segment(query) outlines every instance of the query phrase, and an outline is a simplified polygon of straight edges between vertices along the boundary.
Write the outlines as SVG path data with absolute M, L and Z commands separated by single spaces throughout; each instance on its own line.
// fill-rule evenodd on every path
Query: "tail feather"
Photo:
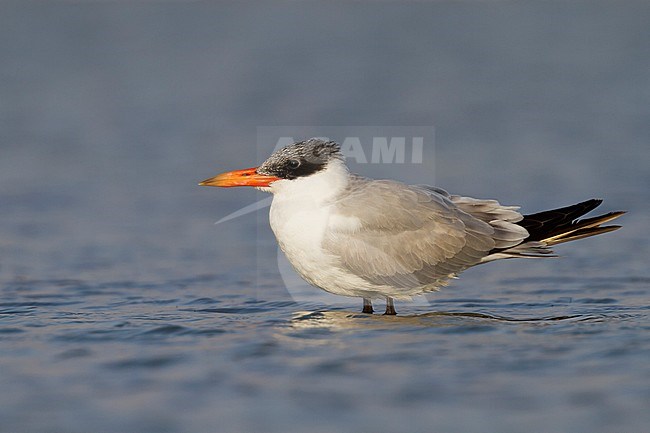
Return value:
M 548 246 L 556 245 L 562 243 L 585 238 L 617 230 L 622 227 L 619 225 L 613 225 L 611 226 L 597 227 L 586 229 L 577 230 L 564 237 L 558 238 L 548 242 L 547 243 Z
M 567 227 L 563 228 L 561 231 L 555 230 L 541 241 L 550 246 L 599 234 L 615 230 L 621 227 L 617 225 L 609 226 L 600 226 L 621 216 L 626 212 L 618 211 L 599 216 L 581 220 L 577 220 Z
M 524 216 L 523 220 L 517 223 L 529 232 L 529 236 L 525 241 L 539 241 L 563 232 L 567 228 L 574 224 L 575 220 L 596 208 L 602 203 L 602 199 L 592 199 L 577 204 L 565 207 L 541 212 Z
M 554 257 L 549 247 L 559 244 L 605 233 L 619 229 L 620 225 L 601 226 L 623 215 L 625 211 L 617 211 L 594 217 L 583 219 L 578 218 L 593 210 L 603 202 L 599 199 L 592 199 L 574 205 L 524 216 L 517 224 L 523 227 L 529 232 L 529 236 L 520 244 L 514 247 L 506 249 L 494 249 L 483 261 L 489 261 L 501 258 L 528 257 Z

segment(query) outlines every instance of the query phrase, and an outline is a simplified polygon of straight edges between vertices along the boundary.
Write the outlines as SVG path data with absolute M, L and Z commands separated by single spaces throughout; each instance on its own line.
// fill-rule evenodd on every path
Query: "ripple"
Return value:
M 202 297 L 202 298 L 195 299 L 190 301 L 185 304 L 188 305 L 195 305 L 216 304 L 221 303 L 221 301 L 213 298 L 206 297 Z
M 171 355 L 167 356 L 148 357 L 138 358 L 131 358 L 105 363 L 104 366 L 110 369 L 120 370 L 131 369 L 156 369 L 170 366 L 178 363 L 185 357 L 177 355 Z
M 223 334 L 227 332 L 226 330 L 218 328 L 210 328 L 206 329 L 196 329 L 191 331 L 192 334 L 199 335 L 209 336 Z
M 132 336 L 132 331 L 125 329 L 92 329 L 90 330 L 85 330 L 68 332 L 55 336 L 54 340 L 70 342 L 105 342 L 127 340 Z
M 220 308 L 215 308 L 193 309 L 185 309 L 180 311 L 187 311 L 207 313 L 233 314 L 251 314 L 270 311 L 266 308 L 248 307 L 224 307 Z
M 465 298 L 453 298 L 449 299 L 436 299 L 435 302 L 438 303 L 462 303 L 481 304 L 485 304 L 496 303 L 497 301 L 493 299 L 485 299 Z
M 582 298 L 584 299 L 579 299 L 575 301 L 577 302 L 587 304 L 612 304 L 620 302 L 616 299 L 612 298 Z
M 80 304 L 80 301 L 66 301 L 54 302 L 32 301 L 24 301 L 22 302 L 0 302 L 0 308 L 3 307 L 43 307 L 58 306 Z
M 513 318 L 504 316 L 481 313 L 465 312 L 435 312 L 431 313 L 427 313 L 409 317 L 424 317 L 445 316 L 462 317 L 482 319 L 505 322 L 529 322 L 552 321 L 558 321 L 573 320 L 585 316 L 579 315 L 553 316 L 541 317 Z
M 66 359 L 79 358 L 89 356 L 92 354 L 92 351 L 86 348 L 73 348 L 75 349 L 70 349 L 63 352 L 57 355 L 58 358 L 62 359 Z
M 139 335 L 162 335 L 185 334 L 191 331 L 190 329 L 183 326 L 177 325 L 164 325 L 155 328 L 144 331 Z
M 22 306 L 24 307 L 14 308 L 0 308 L 0 315 L 26 314 L 33 313 L 35 312 L 36 308 L 34 307 L 28 306 L 30 307 Z
M 177 336 L 186 335 L 202 335 L 206 336 L 222 334 L 226 332 L 224 329 L 214 328 L 196 329 L 178 325 L 170 325 L 168 324 L 144 331 L 137 335 L 142 336 L 170 336 L 179 335 Z
M 19 328 L 14 328 L 8 327 L 6 328 L 0 328 L 0 334 L 14 334 L 26 332 L 24 330 Z

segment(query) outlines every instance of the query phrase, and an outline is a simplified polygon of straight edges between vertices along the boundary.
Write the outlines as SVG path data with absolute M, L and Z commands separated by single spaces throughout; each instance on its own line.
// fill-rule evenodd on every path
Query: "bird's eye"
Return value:
M 295 159 L 293 159 L 288 161 L 288 167 L 291 169 L 295 169 L 299 167 L 300 165 L 300 161 Z

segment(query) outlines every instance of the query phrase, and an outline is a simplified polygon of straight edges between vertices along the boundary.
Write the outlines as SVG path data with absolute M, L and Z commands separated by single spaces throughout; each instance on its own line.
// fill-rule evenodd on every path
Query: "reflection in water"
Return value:
M 492 328 L 496 323 L 537 323 L 567 321 L 577 321 L 581 322 L 588 321 L 602 320 L 605 316 L 585 315 L 574 315 L 539 317 L 516 318 L 473 312 L 430 312 L 421 314 L 390 316 L 376 314 L 370 315 L 359 313 L 352 313 L 341 311 L 321 311 L 309 312 L 303 311 L 294 313 L 291 323 L 292 328 L 315 328 L 346 329 L 365 328 L 369 329 L 376 328 L 402 328 L 406 326 L 425 327 L 470 327 L 474 330 L 479 330 L 481 326 Z

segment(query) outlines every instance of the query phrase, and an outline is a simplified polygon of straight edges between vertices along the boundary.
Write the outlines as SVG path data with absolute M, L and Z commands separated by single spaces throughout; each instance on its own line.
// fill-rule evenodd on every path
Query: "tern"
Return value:
M 270 210 L 270 224 L 281 249 L 298 274 L 309 283 L 330 293 L 363 299 L 363 313 L 373 313 L 372 300 L 386 299 L 386 315 L 395 315 L 394 299 L 403 300 L 438 290 L 461 272 L 473 266 L 501 259 L 554 257 L 551 246 L 616 230 L 618 225 L 602 226 L 626 213 L 619 211 L 584 219 L 578 218 L 598 207 L 603 200 L 593 199 L 570 206 L 527 215 L 520 214 L 518 206 L 505 206 L 496 201 L 449 194 L 442 189 L 425 185 L 408 185 L 394 180 L 374 180 L 350 173 L 338 143 L 314 138 L 289 145 L 275 152 L 261 166 L 224 173 L 203 181 L 198 185 L 224 187 L 249 186 L 274 194 Z

